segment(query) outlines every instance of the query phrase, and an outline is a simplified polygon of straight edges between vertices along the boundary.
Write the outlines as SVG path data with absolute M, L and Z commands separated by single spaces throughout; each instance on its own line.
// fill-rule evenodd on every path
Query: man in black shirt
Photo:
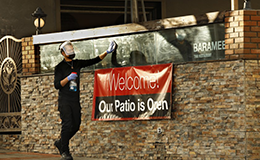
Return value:
M 69 141 L 76 133 L 79 129 L 81 121 L 81 108 L 79 100 L 80 92 L 79 86 L 80 82 L 80 69 L 97 63 L 104 59 L 107 54 L 111 53 L 115 50 L 116 44 L 114 41 L 111 42 L 107 51 L 106 51 L 95 58 L 87 60 L 72 60 L 75 56 L 73 45 L 69 40 L 60 45 L 61 54 L 64 56 L 64 60 L 59 63 L 55 68 L 55 73 L 54 84 L 55 88 L 59 90 L 58 107 L 62 121 L 61 139 L 54 142 L 54 144 L 58 149 L 62 157 L 61 160 L 71 160 L 73 159 L 70 153 L 69 148 Z M 77 90 L 70 90 L 70 81 L 76 81 L 77 86 Z

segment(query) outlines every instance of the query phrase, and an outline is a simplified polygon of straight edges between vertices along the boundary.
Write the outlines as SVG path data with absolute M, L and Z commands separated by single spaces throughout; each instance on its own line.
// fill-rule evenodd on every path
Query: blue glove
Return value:
M 78 77 L 76 73 L 72 73 L 67 77 L 69 81 L 74 80 Z
M 115 44 L 117 43 L 113 40 L 110 44 L 107 50 L 107 52 L 108 54 L 114 52 L 115 49 L 117 44 Z

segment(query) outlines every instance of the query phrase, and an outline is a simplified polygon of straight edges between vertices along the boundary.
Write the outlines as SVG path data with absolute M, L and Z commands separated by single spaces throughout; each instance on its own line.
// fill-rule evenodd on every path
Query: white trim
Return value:
M 193 15 L 183 16 L 181 17 L 167 18 L 159 20 L 149 21 L 141 23 L 132 23 L 121 25 L 110 26 L 91 29 L 87 29 L 71 31 L 62 32 L 46 34 L 34 35 L 33 38 L 33 45 L 40 44 L 56 43 L 63 42 L 69 40 L 71 41 L 96 38 L 116 36 L 124 34 L 141 33 L 139 32 L 155 31 L 165 29 L 175 28 L 182 27 L 198 25 L 197 24 L 201 19 L 203 23 L 204 22 L 206 17 L 207 22 L 206 21 L 207 24 L 214 23 L 216 19 L 220 16 L 221 20 L 225 21 L 224 20 L 223 15 L 224 12 L 212 12 L 205 14 L 208 16 L 207 17 L 202 16 L 200 20 Z
M 137 32 L 142 31 L 147 31 L 147 30 L 144 26 L 137 24 L 125 24 L 127 25 L 122 25 L 106 27 L 97 28 L 93 29 L 89 29 L 72 31 L 62 32 L 47 34 L 33 35 L 33 44 L 42 44 L 59 42 L 63 42 L 68 40 L 72 41 L 85 39 L 89 39 L 93 38 L 110 36 L 122 34 Z M 133 27 L 137 29 L 135 31 L 131 31 L 132 29 L 129 30 L 128 28 L 132 28 Z

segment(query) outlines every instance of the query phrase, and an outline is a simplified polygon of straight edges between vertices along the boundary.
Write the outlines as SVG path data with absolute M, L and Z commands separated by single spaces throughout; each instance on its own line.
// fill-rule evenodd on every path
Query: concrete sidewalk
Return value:
M 1 149 L 0 150 L 0 160 L 60 160 L 61 156 L 60 155 L 48 154 L 35 153 L 27 152 L 22 152 L 12 151 Z M 101 160 L 99 159 L 92 158 L 78 157 L 74 157 L 73 155 L 73 159 L 76 160 Z

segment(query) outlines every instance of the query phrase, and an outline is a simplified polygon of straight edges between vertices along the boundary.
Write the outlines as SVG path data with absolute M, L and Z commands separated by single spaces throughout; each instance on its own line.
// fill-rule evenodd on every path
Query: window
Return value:
M 73 42 L 74 47 L 77 59 L 88 59 L 96 57 L 107 49 L 109 44 L 112 39 L 115 40 L 118 45 L 116 52 L 110 54 L 103 60 L 100 63 L 85 69 L 90 70 L 104 68 L 145 65 L 168 63 L 178 63 L 190 61 L 215 60 L 225 58 L 225 46 L 224 42 L 225 28 L 223 23 L 219 23 L 215 24 L 212 24 L 200 26 L 196 26 L 156 31 L 152 32 L 140 33 L 103 38 L 85 40 Z M 52 72 L 55 65 L 59 63 L 63 58 L 58 49 L 59 44 L 52 44 L 48 45 L 41 45 L 41 68 L 42 72 Z

